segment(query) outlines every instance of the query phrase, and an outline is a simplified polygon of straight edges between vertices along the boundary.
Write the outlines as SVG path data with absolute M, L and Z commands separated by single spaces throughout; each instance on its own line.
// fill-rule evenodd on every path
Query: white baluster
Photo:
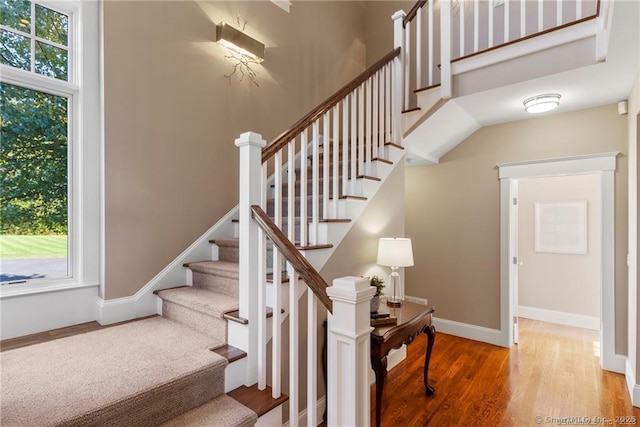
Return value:
M 354 91 L 350 94 L 351 100 L 351 147 L 349 159 L 350 171 L 350 175 L 351 179 L 348 181 L 351 183 L 348 195 L 354 195 L 353 189 L 354 187 L 357 165 L 357 155 L 358 125 L 363 128 L 362 112 L 363 108 L 363 97 L 362 86 L 356 90 L 358 91 Z M 359 92 L 360 98 L 360 106 L 357 110 L 356 97 L 356 92 Z M 358 121 L 358 110 L 360 114 L 360 117 Z M 364 132 L 361 130 L 360 135 Z M 361 138 L 359 142 L 363 142 Z
M 261 278 L 258 282 L 258 314 L 257 318 L 258 324 L 258 380 L 258 386 L 259 390 L 265 390 L 267 378 L 267 343 L 266 298 L 266 279 L 267 275 L 266 236 L 260 227 L 258 243 L 258 273 L 257 277 Z M 262 184 L 261 199 L 260 207 L 266 207 L 266 195 L 265 186 Z M 262 164 L 262 182 L 267 183 L 267 163 Z
M 422 8 L 418 8 L 416 15 L 416 89 L 422 88 L 422 49 Z
M 343 117 L 343 121 L 342 125 L 343 129 L 342 146 L 342 178 L 342 194 L 344 195 L 348 193 L 347 187 L 348 183 L 348 155 L 349 133 L 350 128 L 349 123 L 349 101 L 352 97 L 351 94 L 344 98 L 342 103 Z M 339 200 L 339 195 L 337 195 L 333 198 L 337 201 Z
M 318 324 L 317 320 L 318 310 L 318 300 L 315 294 L 309 289 L 307 289 L 307 309 L 308 313 L 307 318 L 307 426 L 318 426 L 317 399 L 318 358 Z
M 330 113 L 328 110 L 323 116 L 323 167 L 322 182 L 323 186 L 322 204 L 322 218 L 327 218 L 330 216 L 329 209 L 330 165 L 331 155 L 330 120 Z
M 490 48 L 494 46 L 494 13 L 493 0 L 489 0 L 488 9 L 488 47 Z
M 308 164 L 308 147 L 307 128 L 300 135 L 301 146 L 300 149 L 300 198 L 298 203 L 300 207 L 299 209 L 300 225 L 300 246 L 308 246 L 308 236 L 307 217 L 308 213 L 307 206 L 307 198 L 308 192 L 307 188 L 308 184 L 307 168 Z
M 358 140 L 357 165 L 356 174 L 352 174 L 352 186 L 353 194 L 355 194 L 355 186 L 357 175 L 364 173 L 365 159 L 371 161 L 371 153 L 370 151 L 371 143 L 372 102 L 372 92 L 371 77 L 367 81 L 360 86 L 359 113 L 359 135 Z
M 392 137 L 391 133 L 391 65 L 387 64 L 385 67 L 385 134 L 383 143 L 391 141 Z
M 458 1 L 458 5 L 459 27 L 459 57 L 465 56 L 465 20 L 464 1 Z
M 434 67 L 434 22 L 433 1 L 429 1 L 427 4 L 428 8 L 428 86 L 432 86 L 434 83 L 433 77 Z
M 560 27 L 563 23 L 563 9 L 562 0 L 555 0 L 557 1 L 556 8 L 556 25 Z
M 480 28 L 479 21 L 479 0 L 474 0 L 474 53 L 479 51 L 479 26 Z
M 287 232 L 287 236 L 290 241 L 294 242 L 296 241 L 295 230 L 296 224 L 295 217 L 296 219 L 295 210 L 295 191 L 296 181 L 295 170 L 296 166 L 295 147 L 295 139 L 288 143 L 288 171 L 287 204 L 287 217 L 288 223 Z M 300 227 L 305 226 L 301 222 Z
M 287 269 L 289 276 L 289 398 L 289 425 L 292 427 L 298 427 L 299 386 L 299 309 L 296 291 L 298 284 L 298 274 L 287 261 Z
M 332 215 L 334 219 L 338 217 L 338 207 L 339 185 L 339 144 L 340 140 L 339 123 L 339 104 L 333 107 L 333 161 L 332 183 L 333 193 L 332 191 L 333 199 L 332 206 L 333 210 Z
M 368 152 L 367 156 L 373 156 L 377 157 L 379 156 L 378 152 L 379 142 L 378 140 L 380 135 L 379 128 L 379 106 L 380 100 L 379 93 L 379 89 L 378 72 L 372 78 L 372 82 L 373 92 L 371 96 L 372 100 L 372 134 L 370 140 L 371 143 L 370 152 Z M 364 168 L 360 173 L 364 173 Z M 370 162 L 369 165 L 370 168 Z
M 525 38 L 526 34 L 526 0 L 521 0 L 520 3 L 520 36 Z
M 281 371 L 282 344 L 281 331 L 281 317 L 279 314 L 281 306 L 281 285 L 282 257 L 277 247 L 273 244 L 272 280 L 274 291 L 274 300 L 272 330 L 273 339 L 272 342 L 272 394 L 273 398 L 278 398 L 281 394 L 281 380 L 282 376 Z M 274 197 L 274 222 L 278 228 L 282 228 L 282 207 L 283 209 L 281 167 L 282 157 L 281 150 L 275 153 L 274 158 L 274 182 L 275 186 Z M 278 311 L 278 316 L 275 315 Z
M 582 0 L 575 0 L 576 4 L 576 20 L 578 20 L 582 18 L 583 16 L 582 4 Z
M 452 8 L 451 1 L 449 0 L 441 0 L 441 54 L 441 95 L 443 99 L 447 99 L 451 98 L 452 94 L 451 57 Z
M 312 210 L 311 221 L 311 244 L 319 244 L 318 237 L 319 205 L 320 198 L 319 195 L 319 151 L 320 143 L 319 120 L 316 120 L 312 126 L 312 191 L 311 206 Z M 306 216 L 304 219 L 301 215 L 301 222 L 306 222 Z
M 504 28 L 503 43 L 507 43 L 510 39 L 510 30 L 509 26 L 510 22 L 510 0 L 504 0 L 504 20 L 503 22 Z
M 538 32 L 542 32 L 544 28 L 544 1 L 546 0 L 538 0 Z
M 411 23 L 410 21 L 406 23 L 405 30 L 405 39 L 403 56 L 404 58 L 404 64 L 405 76 L 404 81 L 405 89 L 404 87 L 405 95 L 405 109 L 409 108 L 410 93 L 411 85 L 410 77 L 411 59 Z

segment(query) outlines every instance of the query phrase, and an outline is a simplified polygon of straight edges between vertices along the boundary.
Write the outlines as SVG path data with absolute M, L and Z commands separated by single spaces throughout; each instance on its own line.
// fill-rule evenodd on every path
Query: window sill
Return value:
M 67 279 L 38 284 L 29 283 L 14 285 L 0 285 L 0 299 L 46 293 L 53 292 L 64 291 L 73 289 L 94 287 L 98 287 L 100 283 L 90 284 L 80 283 Z

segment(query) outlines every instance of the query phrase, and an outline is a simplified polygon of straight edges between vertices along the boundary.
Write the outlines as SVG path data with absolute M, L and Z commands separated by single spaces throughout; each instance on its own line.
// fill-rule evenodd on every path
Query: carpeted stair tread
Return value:
M 161 427 L 249 427 L 254 426 L 257 420 L 257 414 L 226 394 L 215 399 L 177 417 L 161 425 Z
M 192 271 L 201 273 L 210 274 L 228 277 L 232 277 L 237 278 L 239 273 L 239 264 L 234 262 L 224 261 L 203 261 L 199 262 L 188 263 L 188 266 Z
M 232 310 L 238 309 L 239 304 L 237 298 L 232 297 L 205 289 L 187 286 L 178 288 L 164 290 L 157 293 L 162 299 L 191 309 L 210 316 L 218 318 L 222 318 L 223 313 Z
M 8 351 L 2 353 L 0 374 L 2 389 L 0 403 L 1 425 L 6 426 L 92 425 L 109 426 L 129 425 L 144 426 L 155 426 L 207 402 L 223 394 L 226 359 L 209 350 L 212 346 L 211 340 L 205 336 L 165 318 L 155 317 L 148 319 Z
M 211 243 L 219 246 L 232 247 L 239 247 L 239 239 L 237 238 L 225 238 L 223 239 L 216 239 L 208 241 Z

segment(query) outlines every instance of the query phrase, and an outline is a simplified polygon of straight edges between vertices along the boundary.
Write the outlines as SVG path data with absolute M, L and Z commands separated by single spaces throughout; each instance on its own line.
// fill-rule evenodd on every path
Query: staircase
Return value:
M 155 361 L 163 367 L 157 372 L 172 371 L 186 359 L 194 363 L 187 371 L 166 378 L 154 371 L 156 381 L 108 401 L 103 399 L 70 415 L 66 408 L 41 406 L 31 425 L 160 425 L 221 425 L 228 426 L 283 425 L 281 404 L 288 402 L 289 426 L 299 425 L 300 353 L 306 353 L 306 424 L 315 426 L 319 423 L 318 380 L 322 374 L 317 355 L 325 340 L 317 321 L 321 311 L 332 313 L 332 304 L 326 293 L 328 284 L 318 273 L 393 170 L 403 166 L 407 148 L 432 164 L 481 125 L 456 104 L 456 97 L 463 96 L 462 79 L 479 68 L 469 62 L 493 55 L 495 47 L 530 40 L 524 29 L 513 39 L 507 29 L 501 43 L 489 39 L 484 49 L 478 39 L 479 1 L 473 2 L 473 10 L 459 10 L 449 0 L 442 0 L 439 12 L 431 2 L 418 1 L 408 14 L 395 13 L 395 49 L 267 145 L 260 135 L 248 132 L 239 137 L 241 185 L 239 206 L 176 260 L 154 285 L 161 316 L 96 332 L 89 345 L 76 337 L 61 339 L 34 352 L 26 348 L 3 353 L 3 364 L 31 359 L 38 366 L 47 364 L 32 356 L 58 354 L 62 359 L 75 357 L 68 349 L 99 347 L 115 358 L 130 360 L 131 375 L 151 368 L 143 364 L 151 347 L 169 359 Z M 24 411 L 17 400 L 3 399 L 2 425 L 24 425 Z M 28 388 L 25 377 L 4 369 L 2 386 L 18 389 Z M 142 337 L 154 336 L 158 330 L 164 345 L 145 347 Z M 35 368 L 29 379 L 39 384 L 49 373 Z M 119 346 L 115 343 L 122 334 L 130 336 L 135 345 Z M 584 23 L 601 15 L 582 17 L 582 8 L 571 19 Z M 482 67 L 508 62 L 513 58 L 490 59 Z M 465 45 L 465 28 L 474 41 Z M 288 366 L 283 366 L 283 353 L 288 352 Z M 288 397 L 283 391 L 288 376 Z M 306 302 L 306 318 L 300 311 Z M 452 42 L 460 48 L 453 54 Z M 341 394 L 339 399 L 353 399 Z M 289 345 L 285 345 L 287 329 Z

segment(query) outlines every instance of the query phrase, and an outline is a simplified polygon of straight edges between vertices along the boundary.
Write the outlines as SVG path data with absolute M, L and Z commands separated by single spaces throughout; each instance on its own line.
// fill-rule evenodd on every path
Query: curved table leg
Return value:
M 387 358 L 386 356 L 381 359 L 378 359 L 372 356 L 371 359 L 372 367 L 375 373 L 376 381 L 376 427 L 380 427 L 381 423 L 381 408 L 384 384 L 387 373 Z
M 432 396 L 434 393 L 434 389 L 428 385 L 428 376 L 429 364 L 432 351 L 435 339 L 435 333 L 436 331 L 434 326 L 430 325 L 425 328 L 425 332 L 427 336 L 427 345 L 425 357 L 424 368 L 424 382 L 426 394 L 428 396 Z

